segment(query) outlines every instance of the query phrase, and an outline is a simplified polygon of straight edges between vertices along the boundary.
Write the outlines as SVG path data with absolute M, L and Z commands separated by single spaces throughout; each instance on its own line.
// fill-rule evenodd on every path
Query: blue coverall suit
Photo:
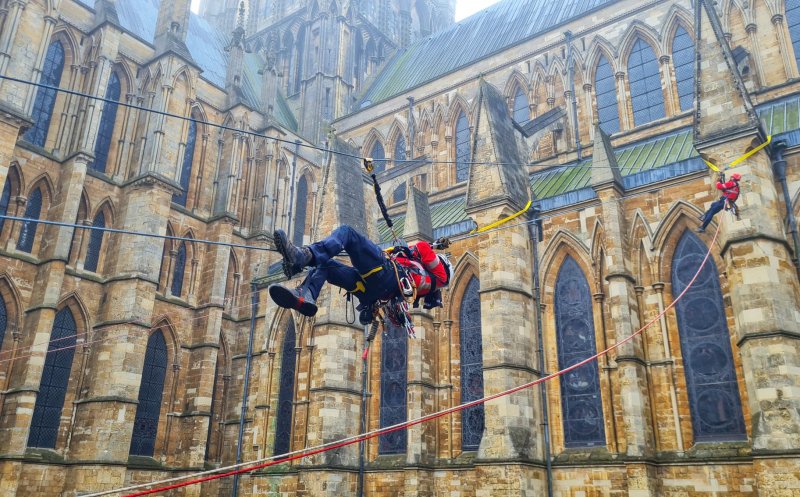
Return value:
M 333 231 L 331 235 L 324 240 L 308 245 L 314 257 L 314 267 L 310 269 L 302 285 L 309 290 L 314 299 L 318 298 L 319 292 L 326 281 L 355 294 L 362 304 L 370 304 L 378 300 L 388 300 L 399 293 L 397 278 L 382 250 L 374 243 L 349 226 L 343 225 Z M 333 259 L 343 250 L 348 254 L 354 266 L 348 266 Z M 364 292 L 359 291 L 362 287 Z

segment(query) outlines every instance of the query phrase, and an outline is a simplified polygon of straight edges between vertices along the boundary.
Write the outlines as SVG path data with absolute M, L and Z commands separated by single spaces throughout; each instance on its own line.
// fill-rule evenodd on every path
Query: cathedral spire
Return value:
M 240 2 L 237 20 L 237 24 L 232 33 L 231 41 L 225 49 L 229 53 L 228 62 L 226 69 L 226 88 L 230 107 L 242 101 L 242 88 L 244 53 L 250 51 L 245 39 L 246 32 L 244 27 L 245 23 L 245 5 L 243 0 Z

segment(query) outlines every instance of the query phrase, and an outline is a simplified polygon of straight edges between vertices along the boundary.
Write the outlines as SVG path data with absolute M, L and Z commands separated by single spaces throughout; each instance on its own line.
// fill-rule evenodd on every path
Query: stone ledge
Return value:
M 316 387 L 309 389 L 309 393 L 317 393 L 332 392 L 346 394 L 356 395 L 360 397 L 363 394 L 360 390 L 344 388 L 342 387 Z
M 751 333 L 747 334 L 737 341 L 737 347 L 740 347 L 747 342 L 753 340 L 767 339 L 780 337 L 783 338 L 788 338 L 794 340 L 800 340 L 800 333 L 792 332 L 791 331 L 777 330 L 778 331 L 765 332 Z
M 120 396 L 99 396 L 95 397 L 77 400 L 72 403 L 77 404 L 87 404 L 94 403 L 113 402 L 117 402 L 125 404 L 138 405 L 139 403 L 137 398 L 136 400 Z
M 521 295 L 533 299 L 533 295 L 530 291 L 518 288 L 511 287 L 506 285 L 496 285 L 484 289 L 480 289 L 478 293 L 482 295 L 499 291 L 505 291 Z

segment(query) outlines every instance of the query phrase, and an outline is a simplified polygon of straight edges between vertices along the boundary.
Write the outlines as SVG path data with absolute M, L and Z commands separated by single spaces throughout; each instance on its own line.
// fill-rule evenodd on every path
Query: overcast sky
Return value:
M 455 19 L 458 21 L 487 7 L 497 2 L 499 0 L 458 0 L 457 5 Z M 200 0 L 192 0 L 192 10 L 197 13 Z M 371 2 L 376 0 L 367 0 Z

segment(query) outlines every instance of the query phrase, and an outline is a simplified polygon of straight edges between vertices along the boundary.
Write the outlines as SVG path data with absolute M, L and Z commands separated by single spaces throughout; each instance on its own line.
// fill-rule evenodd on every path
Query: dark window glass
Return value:
M 290 320 L 287 327 L 283 343 L 281 360 L 280 381 L 275 437 L 274 455 L 284 454 L 290 451 L 294 392 L 294 386 L 296 362 L 296 353 L 295 349 L 296 339 L 294 321 Z
M 460 336 L 461 390 L 461 404 L 483 398 L 484 393 L 483 376 L 482 336 L 479 288 L 479 280 L 474 277 L 468 283 L 463 296 L 459 312 Z M 462 415 L 462 450 L 478 450 L 483 433 L 485 416 L 483 403 L 463 410 Z
M 186 206 L 195 152 L 197 124 L 193 119 L 189 125 L 183 161 L 179 181 L 182 191 L 178 194 L 173 195 L 172 201 L 182 206 Z
M 383 428 L 407 421 L 407 350 L 408 336 L 404 329 L 389 325 L 388 332 L 382 336 L 381 362 L 380 411 L 380 427 Z M 379 454 L 402 454 L 406 452 L 407 442 L 407 430 L 403 429 L 379 437 Z
M 394 161 L 405 161 L 407 157 L 406 156 L 406 143 L 405 138 L 401 135 L 399 135 L 395 143 L 394 152 Z
M 795 59 L 800 68 L 800 3 L 795 0 L 786 0 L 785 4 L 786 8 L 786 20 L 792 44 L 794 49 Z
M 95 159 L 89 166 L 90 168 L 103 173 L 107 172 L 107 165 L 110 146 L 112 141 L 114 128 L 118 106 L 117 101 L 119 100 L 121 92 L 121 86 L 120 81 L 116 73 L 112 72 L 106 90 L 105 98 L 114 101 L 114 103 L 108 102 L 102 103 L 104 104 L 94 151 Z
M 395 189 L 393 195 L 393 202 L 395 203 L 404 201 L 406 197 L 406 183 L 404 182 Z
M 527 122 L 530 114 L 528 97 L 525 91 L 521 87 L 517 87 L 516 93 L 514 97 L 513 119 L 519 124 L 523 124 Z
M 595 354 L 596 350 L 591 293 L 585 276 L 574 259 L 568 256 L 562 265 L 557 278 L 555 296 L 555 305 L 559 369 L 565 369 Z M 566 374 L 560 381 L 564 431 L 565 448 L 579 448 L 605 446 L 605 434 L 597 363 L 592 361 Z
M 385 151 L 383 145 L 378 141 L 376 141 L 372 148 L 371 155 L 373 159 L 374 169 L 375 173 L 379 173 L 385 170 L 386 166 L 385 155 Z
M 175 258 L 172 286 L 171 287 L 171 292 L 173 296 L 179 297 L 181 296 L 185 270 L 187 253 L 186 242 L 181 242 L 181 244 Z
M 661 118 L 665 117 L 663 94 L 658 62 L 650 45 L 638 38 L 633 47 L 628 63 L 628 67 L 630 90 L 635 126 L 639 126 Z
M 471 159 L 471 152 L 469 124 L 465 114 L 462 111 L 457 120 L 456 129 L 456 182 L 467 181 L 469 174 L 469 163 Z
M 23 221 L 17 245 L 17 250 L 30 253 L 32 249 L 38 225 L 37 221 Z M 42 196 L 41 187 L 33 191 L 28 199 L 26 209 L 24 216 L 25 218 L 38 220 L 40 216 L 42 204 Z
M 141 381 L 129 455 L 144 456 L 153 456 L 161 408 L 162 399 L 167 366 L 167 347 L 163 334 L 160 330 L 151 334 L 148 340 Z
M 31 115 L 33 125 L 25 134 L 23 139 L 32 144 L 44 148 L 57 95 L 57 90 L 49 88 L 38 87 Z M 65 58 L 63 45 L 59 41 L 55 41 L 48 47 L 39 83 L 45 85 L 56 87 L 60 86 L 60 81 L 64 66 Z
M 616 80 L 612 68 L 605 56 L 601 56 L 598 65 L 595 77 L 595 87 L 597 102 L 598 118 L 602 128 L 606 133 L 612 134 L 620 130 L 617 95 Z
M 297 187 L 295 216 L 293 230 L 293 242 L 297 245 L 302 245 L 306 227 L 307 217 L 308 189 L 308 183 L 306 177 L 302 176 L 299 181 Z
M 7 178 L 2 192 L 2 194 L 0 197 L 0 215 L 8 215 L 8 208 L 10 203 L 11 195 L 11 183 Z M 0 235 L 4 226 L 5 219 L 0 218 Z
M 746 440 L 746 434 L 730 339 L 717 270 L 713 259 L 709 259 L 691 287 L 676 305 L 676 309 L 684 367 L 695 442 Z M 698 237 L 687 231 L 678 243 L 672 262 L 672 291 L 675 298 L 684 291 L 702 263 L 708 249 Z
M 104 234 L 104 230 L 91 230 L 90 238 L 86 257 L 84 263 L 84 268 L 88 271 L 96 272 L 98 266 Z M 104 228 L 105 226 L 105 216 L 102 211 L 97 214 L 92 224 L 93 227 Z
M 0 350 L 2 350 L 3 341 L 4 339 L 7 327 L 7 311 L 6 307 L 5 302 L 2 296 L 0 296 Z
M 31 429 L 28 440 L 28 447 L 55 448 L 60 423 L 71 369 L 73 360 L 77 331 L 75 320 L 69 308 L 64 308 L 56 314 L 53 326 L 38 393 L 31 422 Z
M 674 64 L 680 107 L 683 112 L 693 108 L 694 88 L 694 44 L 692 39 L 688 33 L 683 27 L 679 26 L 676 31 L 672 49 L 673 50 L 672 59 Z

